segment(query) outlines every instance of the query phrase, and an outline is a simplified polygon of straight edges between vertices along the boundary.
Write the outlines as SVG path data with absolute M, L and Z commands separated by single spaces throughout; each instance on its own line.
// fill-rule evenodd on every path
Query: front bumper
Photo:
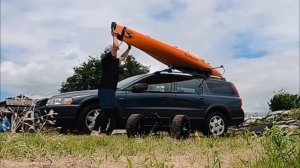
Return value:
M 76 122 L 77 115 L 79 110 L 79 105 L 56 105 L 54 106 L 45 106 L 39 107 L 34 109 L 35 116 L 42 117 L 42 115 L 44 119 L 46 118 L 57 121 L 55 125 L 65 125 L 67 124 Z M 47 117 L 47 116 L 52 109 L 54 113 L 53 118 L 49 116 Z

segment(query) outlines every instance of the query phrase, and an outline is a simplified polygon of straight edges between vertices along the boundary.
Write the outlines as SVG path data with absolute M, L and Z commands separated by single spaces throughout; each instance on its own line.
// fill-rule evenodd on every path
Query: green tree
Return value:
M 144 74 L 149 72 L 149 68 L 148 66 L 144 66 L 140 63 L 136 61 L 134 57 L 129 55 L 125 63 L 120 69 L 120 80 L 122 80 L 135 75 Z
M 96 89 L 102 73 L 101 68 L 101 59 L 95 58 L 89 56 L 87 61 L 82 63 L 80 66 L 76 67 L 73 68 L 74 72 L 74 74 L 66 79 L 66 82 L 62 82 L 60 92 L 64 92 L 75 91 L 83 90 Z M 137 62 L 133 56 L 129 55 L 125 63 L 125 64 L 120 67 L 120 80 L 122 80 L 131 76 L 147 73 L 149 72 L 149 67 L 145 66 L 144 67 L 141 63 Z M 104 56 L 102 53 L 101 58 Z
M 293 108 L 299 108 L 300 106 L 300 96 L 296 94 L 292 94 L 287 92 L 283 90 L 280 91 L 274 94 L 274 95 L 271 99 L 269 104 L 268 102 L 269 107 L 271 111 L 284 110 L 289 110 Z

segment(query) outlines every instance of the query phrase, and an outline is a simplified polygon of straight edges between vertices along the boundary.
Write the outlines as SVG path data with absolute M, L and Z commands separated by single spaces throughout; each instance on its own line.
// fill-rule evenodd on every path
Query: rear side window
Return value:
M 231 83 L 220 81 L 207 80 L 206 83 L 211 94 L 215 95 L 232 96 L 236 96 L 236 95 L 233 88 Z
M 177 79 L 176 84 L 176 92 L 179 93 L 193 94 L 197 94 L 199 95 L 203 94 L 203 79 L 199 79 L 185 78 L 179 78 L 181 79 Z

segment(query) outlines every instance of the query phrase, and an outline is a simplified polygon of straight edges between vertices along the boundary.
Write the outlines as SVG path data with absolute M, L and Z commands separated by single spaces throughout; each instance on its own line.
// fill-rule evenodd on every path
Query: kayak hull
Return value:
M 164 64 L 172 68 L 186 69 L 203 72 L 207 73 L 214 76 L 222 77 L 222 74 L 216 69 L 215 69 L 208 63 L 196 55 L 188 51 L 186 51 L 175 46 L 172 46 L 166 43 L 153 38 L 148 35 L 146 35 L 127 27 L 124 30 L 124 26 L 117 24 L 116 29 L 118 33 L 122 36 L 121 40 L 143 51 Z

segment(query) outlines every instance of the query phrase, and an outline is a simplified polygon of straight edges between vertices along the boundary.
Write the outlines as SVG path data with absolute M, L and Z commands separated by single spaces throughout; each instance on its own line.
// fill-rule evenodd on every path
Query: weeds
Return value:
M 291 116 L 297 120 L 298 120 L 298 124 L 300 127 L 300 107 L 298 108 L 296 108 L 292 109 L 292 111 Z M 299 100 L 300 102 L 300 97 Z
M 28 133 L 26 132 L 34 133 L 38 134 L 45 130 L 45 126 L 49 125 L 53 125 L 55 124 L 55 120 L 53 120 L 54 116 L 58 114 L 51 110 L 48 112 L 45 111 L 44 115 L 38 114 L 34 112 L 34 110 L 37 100 L 30 101 L 30 103 L 26 105 L 28 106 L 23 106 L 26 101 L 26 97 L 20 97 L 22 98 L 17 98 L 14 100 L 12 100 L 13 104 L 17 107 L 11 108 L 13 107 L 8 107 L 4 113 L 9 114 L 11 114 L 9 116 L 11 124 L 10 125 L 10 129 L 5 132 L 10 133 L 12 134 L 17 132 L 21 132 Z
M 295 137 L 289 136 L 292 134 L 287 132 L 283 129 L 276 127 L 271 128 L 273 129 L 267 130 L 264 134 L 264 135 L 260 140 L 261 146 L 263 147 L 265 155 L 261 158 L 257 158 L 255 163 L 251 165 L 253 165 L 253 167 L 266 167 L 279 168 L 283 167 L 287 168 L 292 167 L 300 167 L 300 150 L 299 137 Z
M 213 151 L 212 160 L 211 157 L 207 152 L 207 161 L 208 165 L 205 165 L 205 168 L 221 168 L 221 162 L 219 158 L 219 156 L 217 152 L 218 151 Z
M 253 140 L 253 133 L 249 132 L 245 132 L 242 136 L 242 137 L 246 142 L 248 147 L 249 146 L 250 146 Z
M 128 165 L 128 168 L 133 168 L 133 163 L 131 159 L 127 157 L 126 157 Z

